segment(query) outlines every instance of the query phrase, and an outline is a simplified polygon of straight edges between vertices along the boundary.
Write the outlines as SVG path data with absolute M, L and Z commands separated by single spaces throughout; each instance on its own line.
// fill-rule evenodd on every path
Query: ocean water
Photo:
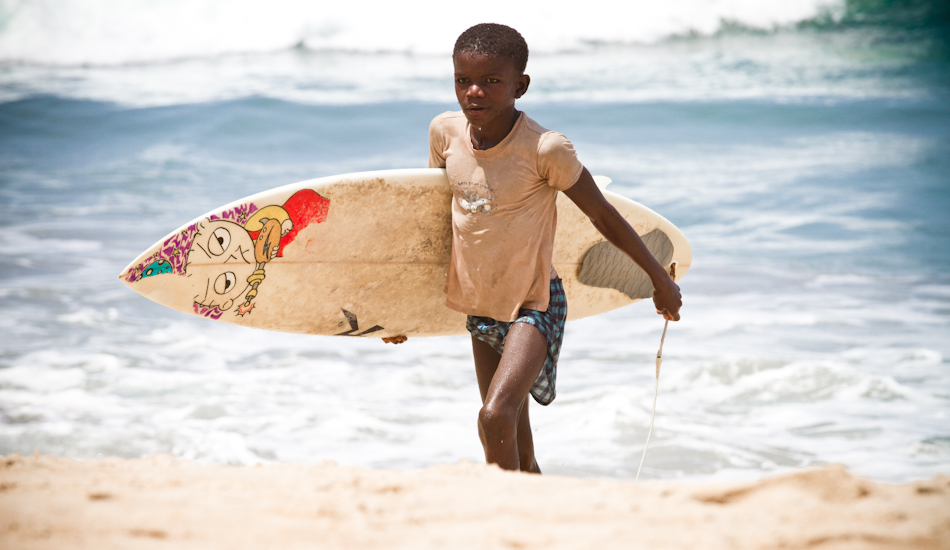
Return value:
M 219 324 L 162 308 L 127 289 L 116 276 L 136 255 L 178 225 L 226 202 L 273 186 L 343 172 L 425 166 L 427 122 L 453 105 L 450 50 L 456 34 L 476 21 L 464 10 L 419 1 L 410 14 L 378 1 L 321 10 L 290 0 L 258 8 L 250 2 L 38 1 L 0 3 L 0 453 L 44 453 L 82 458 L 163 453 L 220 464 L 331 460 L 344 464 L 413 469 L 443 462 L 482 461 L 475 425 L 479 403 L 468 338 L 413 339 L 398 347 L 367 340 L 289 335 Z M 901 482 L 950 471 L 950 17 L 940 2 L 739 2 L 688 0 L 661 6 L 635 1 L 619 12 L 604 1 L 545 10 L 488 3 L 482 17 L 520 27 L 532 48 L 532 87 L 519 106 L 543 125 L 568 134 L 591 172 L 613 177 L 611 189 L 658 210 L 684 230 L 694 247 L 694 264 L 683 282 L 684 310 L 667 335 L 655 430 L 642 477 L 657 479 L 756 478 L 796 468 L 834 463 L 879 480 Z M 656 349 L 663 323 L 645 302 L 569 325 L 559 370 L 558 397 L 551 406 L 530 408 L 539 463 L 546 473 L 627 478 L 635 474 L 649 423 Z

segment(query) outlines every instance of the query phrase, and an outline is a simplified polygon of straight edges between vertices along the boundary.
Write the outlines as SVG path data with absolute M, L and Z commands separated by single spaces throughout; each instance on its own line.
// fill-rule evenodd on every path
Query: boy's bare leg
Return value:
M 517 436 L 520 467 L 521 471 L 541 474 L 540 468 L 536 461 L 534 451 L 532 430 L 531 429 L 528 411 L 531 397 L 526 395 L 519 419 Z
M 473 337 L 473 349 L 483 406 L 479 414 L 479 434 L 482 441 L 488 463 L 495 463 L 505 469 L 530 471 L 540 473 L 534 457 L 533 442 L 526 406 L 530 390 L 542 367 L 547 353 L 547 341 L 536 327 L 525 323 L 515 323 L 511 328 L 506 339 L 504 356 L 500 356 L 488 345 Z
M 530 396 L 526 396 L 518 419 L 517 438 L 520 471 L 542 473 L 534 456 L 533 438 L 528 411 Z M 485 402 L 487 393 L 493 377 L 502 358 L 491 346 L 473 337 L 472 339 L 479 387 L 483 405 Z
M 496 352 L 490 345 L 472 336 L 472 343 L 474 359 L 478 384 L 482 403 L 484 405 L 488 390 L 499 363 L 501 359 L 501 355 Z

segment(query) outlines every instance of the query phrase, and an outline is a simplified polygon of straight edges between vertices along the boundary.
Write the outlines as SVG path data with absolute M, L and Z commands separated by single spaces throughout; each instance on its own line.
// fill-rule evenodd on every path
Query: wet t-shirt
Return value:
M 462 112 L 447 112 L 436 117 L 429 126 L 430 153 L 429 167 L 446 169 L 453 196 L 452 212 L 453 244 L 445 288 L 448 308 L 470 315 L 484 316 L 504 321 L 514 321 L 520 308 L 547 311 L 553 244 L 557 220 L 555 203 L 557 192 L 570 188 L 579 178 L 583 168 L 571 144 L 564 135 L 546 130 L 522 113 L 511 131 L 502 142 L 487 150 L 475 150 L 471 142 L 469 125 Z

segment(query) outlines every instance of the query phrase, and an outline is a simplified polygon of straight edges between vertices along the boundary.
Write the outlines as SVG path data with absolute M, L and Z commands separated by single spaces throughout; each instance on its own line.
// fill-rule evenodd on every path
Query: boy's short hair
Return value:
M 473 26 L 463 32 L 457 39 L 453 52 L 453 58 L 460 53 L 467 53 L 507 58 L 514 62 L 520 73 L 524 73 L 528 59 L 528 47 L 522 35 L 512 28 L 505 25 L 493 23 L 481 23 Z

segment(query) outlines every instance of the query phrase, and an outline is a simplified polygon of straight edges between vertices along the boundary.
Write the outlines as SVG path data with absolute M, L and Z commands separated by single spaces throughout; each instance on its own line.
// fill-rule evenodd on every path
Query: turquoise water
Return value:
M 746 478 L 809 465 L 839 463 L 878 480 L 903 481 L 946 472 L 950 453 L 950 244 L 950 83 L 945 12 L 938 3 L 851 3 L 824 9 L 802 3 L 806 16 L 774 12 L 772 24 L 756 26 L 758 11 L 693 34 L 670 27 L 666 35 L 590 42 L 582 24 L 565 50 L 542 38 L 528 66 L 534 83 L 520 106 L 541 124 L 568 134 L 590 171 L 614 178 L 610 189 L 655 208 L 683 229 L 694 246 L 694 264 L 684 283 L 684 320 L 669 328 L 654 437 L 643 474 L 655 478 Z M 271 333 L 218 324 L 162 308 L 130 292 L 115 277 L 133 257 L 178 225 L 235 198 L 294 181 L 352 171 L 425 166 L 427 122 L 452 106 L 450 59 L 434 38 L 412 52 L 322 48 L 315 37 L 268 49 L 250 42 L 202 55 L 203 42 L 183 54 L 166 42 L 118 43 L 79 39 L 74 48 L 33 46 L 25 37 L 25 18 L 37 4 L 25 2 L 0 31 L 0 179 L 0 453 L 34 451 L 85 458 L 102 455 L 139 456 L 160 452 L 219 463 L 326 460 L 379 467 L 416 468 L 440 462 L 482 459 L 474 425 L 479 402 L 466 338 L 418 339 L 396 348 L 377 342 Z M 568 324 L 555 404 L 531 409 L 539 460 L 548 473 L 633 477 L 649 424 L 653 362 L 662 324 L 647 304 Z M 344 17 L 338 39 L 356 36 Z M 697 29 L 713 16 L 695 8 Z M 117 50 L 139 58 L 117 60 L 103 53 Z M 53 18 L 50 29 L 70 24 Z

